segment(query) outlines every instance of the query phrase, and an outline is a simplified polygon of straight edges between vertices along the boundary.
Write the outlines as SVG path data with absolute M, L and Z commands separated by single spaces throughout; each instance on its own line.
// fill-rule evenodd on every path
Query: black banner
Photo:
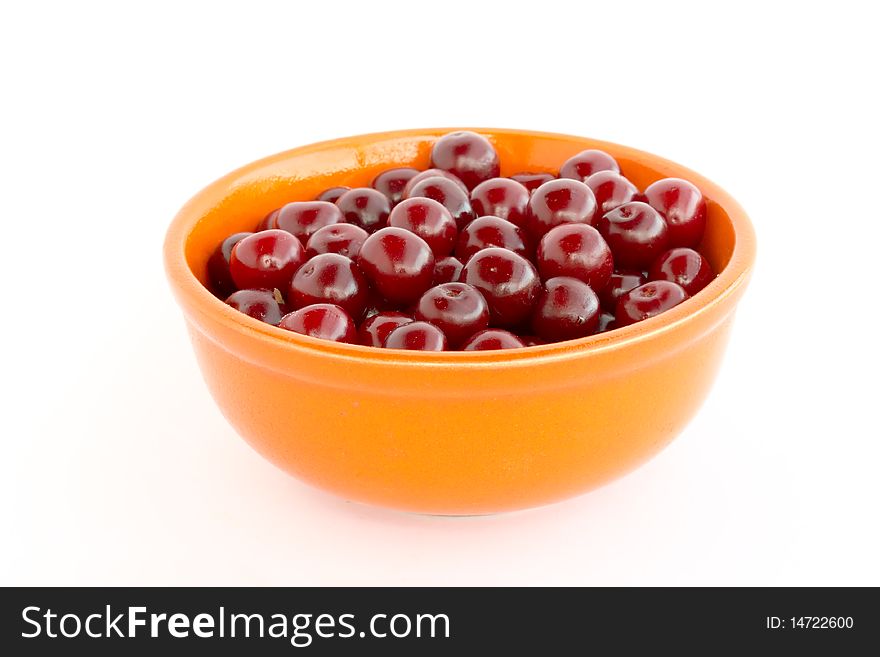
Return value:
M 624 655 L 648 644 L 663 652 L 699 651 L 701 655 L 738 649 L 797 650 L 802 653 L 855 654 L 848 651 L 877 645 L 879 607 L 874 589 L 807 588 L 737 589 L 684 588 L 620 589 L 308 588 L 209 588 L 187 589 L 145 588 L 35 588 L 2 590 L 0 647 L 6 655 L 61 655 L 75 649 L 89 655 L 297 654 L 328 655 L 375 653 L 387 655 L 442 655 L 486 647 L 509 654 L 584 654 L 599 647 Z

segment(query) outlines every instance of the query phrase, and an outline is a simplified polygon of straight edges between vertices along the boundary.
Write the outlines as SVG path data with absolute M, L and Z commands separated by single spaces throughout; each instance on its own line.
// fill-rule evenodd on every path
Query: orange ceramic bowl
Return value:
M 568 157 L 586 148 L 604 149 L 618 159 L 625 175 L 641 188 L 662 177 L 678 176 L 696 183 L 708 200 L 708 226 L 702 249 L 719 275 L 705 290 L 664 314 L 629 327 L 578 340 L 518 350 L 430 353 L 387 350 L 317 340 L 261 323 L 225 305 L 205 288 L 207 258 L 219 242 L 233 232 L 251 230 L 266 213 L 290 200 L 309 199 L 331 185 L 365 186 L 384 168 L 400 166 L 428 167 L 431 144 L 449 128 L 401 131 L 357 136 L 298 148 L 252 163 L 209 185 L 185 205 L 170 225 L 164 248 L 165 266 L 174 293 L 182 308 L 200 367 L 211 393 L 229 422 L 262 455 L 297 478 L 350 500 L 432 514 L 486 514 L 542 505 L 581 494 L 631 471 L 667 445 L 696 413 L 717 373 L 738 302 L 746 286 L 755 256 L 755 238 L 748 216 L 728 194 L 701 175 L 660 157 L 619 145 L 584 138 L 520 130 L 475 129 L 493 141 L 502 161 L 502 176 L 524 171 L 555 171 Z

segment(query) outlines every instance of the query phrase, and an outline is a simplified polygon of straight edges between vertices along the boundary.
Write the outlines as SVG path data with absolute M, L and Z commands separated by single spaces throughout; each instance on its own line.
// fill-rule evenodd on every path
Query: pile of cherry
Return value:
M 696 250 L 706 226 L 706 204 L 698 188 L 683 179 L 666 178 L 653 183 L 642 193 L 620 173 L 619 163 L 603 151 L 585 150 L 563 163 L 558 177 L 547 173 L 523 173 L 500 178 L 499 157 L 488 139 L 471 132 L 453 132 L 438 139 L 431 152 L 431 169 L 394 168 L 377 175 L 370 188 L 333 187 L 311 201 L 293 201 L 267 215 L 253 233 L 237 233 L 226 238 L 209 260 L 209 278 L 216 294 L 233 307 L 261 321 L 313 337 L 385 348 L 438 351 L 516 348 L 578 338 L 632 324 L 670 309 L 705 287 L 715 276 L 706 259 Z

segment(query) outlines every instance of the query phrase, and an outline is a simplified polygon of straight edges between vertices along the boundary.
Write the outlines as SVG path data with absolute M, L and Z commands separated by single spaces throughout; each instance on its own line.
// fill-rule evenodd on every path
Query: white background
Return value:
M 878 160 L 877 39 L 867 3 L 738 3 L 722 10 L 713 3 L 485 3 L 444 1 L 426 3 L 146 3 L 5 3 L 0 11 L 3 318 L 0 584 L 443 584 L 842 584 L 880 584 L 878 390 Z M 227 427 L 201 381 L 181 318 L 166 285 L 161 263 L 163 231 L 179 207 L 203 185 L 250 160 L 298 145 L 354 133 L 437 125 L 521 127 L 598 137 L 652 151 L 697 169 L 729 190 L 752 215 L 759 238 L 759 266 L 741 307 L 722 373 L 702 412 L 670 448 L 633 474 L 587 496 L 545 508 L 483 518 L 420 517 L 352 504 L 311 489 L 265 463 Z

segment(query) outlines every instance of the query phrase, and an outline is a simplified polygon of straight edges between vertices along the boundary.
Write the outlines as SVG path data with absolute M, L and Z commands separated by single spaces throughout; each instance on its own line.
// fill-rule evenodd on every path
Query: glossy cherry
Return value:
M 617 267 L 644 270 L 648 268 L 660 254 L 666 250 L 668 245 L 668 231 L 665 221 L 655 209 L 643 202 L 634 201 L 624 204 L 597 219 L 596 226 L 611 249 Z
M 335 304 L 342 307 L 356 322 L 363 316 L 370 298 L 368 283 L 364 276 L 352 260 L 340 254 L 328 253 L 315 256 L 302 265 L 293 277 L 289 288 L 288 301 L 296 309 L 319 303 Z
M 543 292 L 537 301 L 532 318 L 532 328 L 539 337 L 549 341 L 559 341 L 580 338 L 594 333 L 598 326 L 600 314 L 600 304 L 597 296 L 590 286 L 578 279 L 563 276 L 549 279 L 545 284 Z
M 708 285 L 715 277 L 714 271 L 706 259 L 698 252 L 692 249 L 683 247 L 669 250 L 660 256 L 654 263 L 649 271 L 649 280 L 665 280 L 677 283 L 686 291 L 688 295 L 692 296 Z
M 487 179 L 498 177 L 500 173 L 499 157 L 489 140 L 482 136 L 470 131 L 459 131 L 443 135 L 435 143 L 431 152 L 431 162 L 433 167 L 448 171 L 458 177 L 470 190 Z
M 460 230 L 476 217 L 473 210 L 467 192 L 463 191 L 456 182 L 441 176 L 433 176 L 421 180 L 411 187 L 406 196 L 408 198 L 427 197 L 439 202 L 450 212 Z
M 337 253 L 352 259 L 356 258 L 363 243 L 368 238 L 368 233 L 363 229 L 355 225 L 342 223 L 325 226 L 314 232 L 307 242 L 306 257 L 311 258 L 322 253 Z
M 616 327 L 624 327 L 657 315 L 679 304 L 689 297 L 681 286 L 670 281 L 651 281 L 631 290 L 620 297 L 615 313 Z
M 422 296 L 417 305 L 415 315 L 416 319 L 432 323 L 443 331 L 452 347 L 457 346 L 476 332 L 486 329 L 489 324 L 489 311 L 487 302 L 481 293 L 472 286 L 462 283 L 453 282 L 439 285 L 430 289 Z
M 470 195 L 472 208 L 477 216 L 491 215 L 499 217 L 521 227 L 525 224 L 530 194 L 528 189 L 520 183 L 508 178 L 494 178 L 481 183 L 474 188 Z
M 282 317 L 287 311 L 280 294 L 276 290 L 260 289 L 244 289 L 232 293 L 225 301 L 228 305 L 249 316 L 269 324 L 278 325 Z
M 625 293 L 647 282 L 647 278 L 639 271 L 615 271 L 610 277 L 606 286 L 599 291 L 600 300 L 603 307 L 608 312 L 613 313 L 616 309 L 618 299 Z
M 433 283 L 436 285 L 449 282 L 458 282 L 460 278 L 463 268 L 462 262 L 453 256 L 450 256 L 436 261 L 435 265 Z
M 610 170 L 603 170 L 593 174 L 586 179 L 585 183 L 593 191 L 597 204 L 597 216 L 603 215 L 625 203 L 635 200 L 639 192 L 637 187 L 627 179 L 618 173 Z
M 232 249 L 230 259 L 230 274 L 236 286 L 240 289 L 255 288 L 277 289 L 285 290 L 294 274 L 305 260 L 305 253 L 301 242 L 287 231 L 275 229 L 271 229 L 247 236 L 236 243 Z
M 331 203 L 335 203 L 343 194 L 351 189 L 349 186 L 336 186 L 326 189 L 314 199 L 318 201 L 323 201 Z
M 466 263 L 474 254 L 483 249 L 491 247 L 498 247 L 510 250 L 529 259 L 532 252 L 531 241 L 525 232 L 512 223 L 495 216 L 482 216 L 469 223 L 460 233 L 455 253 L 457 258 Z
M 611 251 L 604 239 L 596 229 L 586 224 L 565 224 L 554 228 L 544 235 L 537 249 L 536 260 L 537 267 L 544 280 L 559 276 L 570 276 L 583 281 L 597 291 L 605 288 L 613 271 L 614 263 Z
M 303 244 L 307 243 L 312 234 L 324 226 L 343 223 L 345 219 L 337 206 L 325 201 L 300 201 L 289 203 L 281 208 L 274 223 L 276 228 L 287 231 L 300 239 Z
M 552 180 L 556 179 L 556 176 L 550 173 L 542 173 L 523 172 L 509 176 L 511 179 L 517 181 L 526 187 L 530 194 L 534 192 L 541 185 Z
M 410 231 L 394 227 L 386 227 L 369 236 L 362 246 L 357 259 L 358 265 L 379 294 L 387 300 L 402 304 L 413 303 L 432 285 L 435 261 L 432 251 L 425 241 Z
M 613 157 L 603 151 L 594 149 L 588 149 L 577 154 L 568 159 L 561 167 L 559 177 L 577 180 L 582 182 L 598 171 L 608 170 L 619 173 L 620 171 L 619 165 Z
M 229 236 L 217 247 L 208 260 L 207 267 L 210 288 L 220 297 L 225 298 L 237 289 L 230 273 L 229 264 L 232 249 L 237 242 L 254 233 L 246 232 L 240 232 Z
M 390 201 L 382 192 L 372 188 L 355 188 L 346 192 L 336 200 L 336 204 L 347 222 L 358 226 L 370 233 L 386 226 L 391 208 Z
M 488 329 L 479 332 L 473 335 L 462 344 L 461 349 L 464 351 L 480 351 L 519 348 L 528 346 L 526 342 L 518 336 L 504 329 Z
M 462 275 L 462 281 L 478 289 L 486 299 L 490 310 L 490 321 L 493 326 L 515 326 L 523 321 L 529 316 L 541 290 L 540 280 L 536 270 L 530 261 L 518 254 L 506 249 L 495 247 L 491 247 L 482 250 L 473 255 L 464 268 Z
M 384 347 L 386 339 L 391 332 L 400 326 L 413 322 L 413 318 L 406 314 L 394 311 L 384 311 L 372 315 L 363 322 L 358 330 L 358 339 L 359 343 L 366 346 L 379 347 Z
M 696 248 L 701 241 L 706 227 L 707 205 L 699 189 L 688 181 L 676 178 L 666 178 L 651 184 L 645 191 L 646 201 L 665 218 L 669 233 L 669 247 L 685 247 Z
M 557 179 L 543 184 L 530 196 L 526 226 L 533 237 L 540 238 L 548 231 L 558 225 L 575 223 L 592 224 L 596 213 L 596 199 L 591 189 L 582 182 L 566 179 Z
M 385 195 L 392 206 L 396 204 L 403 199 L 404 189 L 409 181 L 414 177 L 420 173 L 417 169 L 409 167 L 401 167 L 386 170 L 376 176 L 372 182 L 371 186 Z
M 428 244 L 436 258 L 442 258 L 448 256 L 454 248 L 458 235 L 457 225 L 450 212 L 439 202 L 429 198 L 418 197 L 402 200 L 391 212 L 388 222 L 389 226 L 405 229 L 414 233 L 423 239 Z
M 385 341 L 385 348 L 424 351 L 443 351 L 447 349 L 447 340 L 442 330 L 432 324 L 422 321 L 414 321 L 397 327 L 390 332 Z
M 420 172 L 414 176 L 405 184 L 403 192 L 403 198 L 408 198 L 413 187 L 422 181 L 429 178 L 438 177 L 446 178 L 455 183 L 466 195 L 469 194 L 469 190 L 459 178 L 450 172 L 437 168 L 430 168 Z
M 327 340 L 349 343 L 355 343 L 357 338 L 355 326 L 350 316 L 339 305 L 321 303 L 307 306 L 284 316 L 279 323 L 280 327 L 297 333 Z

